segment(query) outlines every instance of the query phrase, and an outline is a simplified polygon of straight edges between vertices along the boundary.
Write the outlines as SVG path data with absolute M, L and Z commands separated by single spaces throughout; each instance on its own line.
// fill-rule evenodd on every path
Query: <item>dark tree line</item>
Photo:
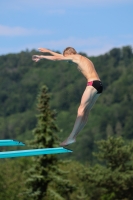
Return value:
M 77 69 L 76 64 L 70 65 L 66 62 L 53 62 L 45 60 L 35 63 L 31 59 L 32 55 L 39 53 L 34 50 L 30 52 L 28 51 L 17 54 L 9 54 L 4 56 L 0 56 L 0 104 L 0 125 L 1 139 L 5 138 L 20 139 L 25 141 L 27 139 L 32 138 L 31 130 L 36 126 L 37 121 L 35 116 L 37 112 L 36 109 L 36 97 L 41 86 L 45 84 L 48 87 L 51 94 L 51 100 L 50 104 L 52 109 L 56 109 L 57 115 L 57 123 L 62 131 L 59 134 L 60 141 L 67 137 L 72 130 L 81 96 L 86 85 L 86 81 Z M 133 67 L 133 52 L 131 46 L 127 46 L 122 48 L 115 48 L 103 55 L 95 57 L 90 57 L 94 64 L 104 85 L 104 91 L 96 103 L 90 114 L 88 123 L 77 139 L 77 144 L 73 146 L 77 151 L 83 152 L 83 155 L 79 153 L 74 155 L 74 158 L 81 161 L 89 160 L 93 161 L 92 151 L 95 151 L 95 141 L 101 139 L 105 139 L 109 136 L 114 135 L 122 136 L 126 139 L 133 139 L 133 126 L 132 122 L 133 114 L 132 112 L 133 98 L 132 92 L 133 88 L 133 81 L 132 77 Z M 83 55 L 88 56 L 83 53 Z

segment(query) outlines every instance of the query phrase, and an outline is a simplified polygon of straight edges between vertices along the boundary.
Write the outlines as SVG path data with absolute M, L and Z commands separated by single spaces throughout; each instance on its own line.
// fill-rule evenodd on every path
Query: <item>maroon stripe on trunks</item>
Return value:
M 88 83 L 87 81 L 87 86 L 92 86 L 93 85 L 93 81 L 89 81 Z

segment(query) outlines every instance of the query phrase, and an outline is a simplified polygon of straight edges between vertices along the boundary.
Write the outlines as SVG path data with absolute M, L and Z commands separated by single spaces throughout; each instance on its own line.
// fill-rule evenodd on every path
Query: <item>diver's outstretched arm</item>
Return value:
M 53 61 L 60 61 L 63 60 L 61 61 L 66 60 L 64 61 L 68 60 L 68 61 L 73 59 L 69 58 L 64 57 L 62 54 L 58 54 L 56 55 L 51 56 L 39 55 L 33 55 L 32 58 L 33 61 L 37 62 L 42 59 L 45 59 Z
M 45 48 L 38 48 L 39 51 L 45 53 L 49 53 L 55 56 L 56 56 L 63 55 L 58 53 L 57 53 Z

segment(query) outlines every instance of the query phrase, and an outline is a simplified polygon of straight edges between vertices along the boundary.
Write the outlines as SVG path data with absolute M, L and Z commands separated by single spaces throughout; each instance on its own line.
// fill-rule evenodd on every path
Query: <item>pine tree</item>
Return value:
M 99 152 L 94 154 L 101 162 L 102 160 L 102 165 L 95 165 L 94 167 L 90 167 L 86 170 L 84 174 L 80 174 L 82 182 L 84 180 L 87 184 L 88 182 L 88 190 L 92 187 L 92 191 L 90 199 L 97 200 L 132 200 L 133 198 L 133 164 L 132 160 L 133 156 L 133 144 L 132 142 L 127 144 L 126 145 L 121 137 L 116 138 L 110 137 L 109 136 L 108 140 L 102 140 L 98 142 Z
M 58 159 L 56 155 L 42 155 L 44 156 L 33 157 L 33 164 L 32 166 L 27 173 L 29 177 L 26 183 L 28 188 L 27 192 L 26 192 L 31 199 L 38 200 L 42 200 L 49 199 L 48 197 L 50 196 L 50 200 L 55 199 L 63 200 L 67 198 L 69 193 L 72 193 L 75 188 L 70 182 L 71 181 L 67 180 L 66 172 L 65 172 L 59 168 L 60 161 Z M 50 148 L 57 147 L 58 139 L 56 134 L 59 130 L 55 123 L 55 116 L 56 118 L 55 112 L 50 109 L 49 100 L 50 102 L 50 96 L 47 92 L 48 90 L 46 86 L 43 86 L 43 87 L 38 97 L 38 105 L 37 107 L 39 111 L 39 115 L 37 116 L 38 120 L 37 125 L 33 132 L 34 136 L 34 139 L 29 143 L 35 148 Z

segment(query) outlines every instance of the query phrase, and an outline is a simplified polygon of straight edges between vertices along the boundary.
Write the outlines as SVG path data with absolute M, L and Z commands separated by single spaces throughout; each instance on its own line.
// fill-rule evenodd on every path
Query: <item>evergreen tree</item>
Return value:
M 94 155 L 102 162 L 102 165 L 96 165 L 93 167 L 89 167 L 85 174 L 81 173 L 81 178 L 82 182 L 83 180 L 87 182 L 88 184 L 88 191 L 90 187 L 91 189 L 92 187 L 91 198 L 89 199 L 98 200 L 132 200 L 133 198 L 133 164 L 132 160 L 133 156 L 133 143 L 131 142 L 127 143 L 126 145 L 121 137 L 116 138 L 110 137 L 109 136 L 108 140 L 103 140 L 98 142 L 99 152 Z
M 1 161 L 0 166 L 0 200 L 13 200 L 17 199 L 22 200 L 27 200 L 23 198 L 25 196 L 21 195 L 25 188 L 24 180 L 26 179 L 25 175 L 21 172 L 24 171 L 22 170 L 27 168 L 27 164 L 28 164 L 26 159 L 24 158 L 20 158 L 16 159 L 5 159 Z
M 0 175 L 0 200 L 4 199 L 5 195 L 5 191 L 4 184 L 5 186 L 5 181 L 3 177 L 2 172 Z
M 45 155 L 41 156 L 33 157 L 33 164 L 32 166 L 27 173 L 29 177 L 26 182 L 28 189 L 26 192 L 31 199 L 38 200 L 50 199 L 57 200 L 55 199 L 62 200 L 69 199 L 69 194 L 72 193 L 75 187 L 67 180 L 67 176 L 66 175 L 67 173 L 60 169 L 59 165 L 60 163 L 56 155 Z M 34 136 L 34 139 L 29 143 L 35 148 L 50 148 L 57 147 L 58 139 L 56 134 L 59 130 L 55 123 L 55 112 L 50 109 L 49 100 L 50 102 L 50 96 L 47 92 L 48 90 L 46 86 L 44 86 L 41 91 L 38 97 L 38 108 L 39 112 L 37 125 L 33 132 Z

